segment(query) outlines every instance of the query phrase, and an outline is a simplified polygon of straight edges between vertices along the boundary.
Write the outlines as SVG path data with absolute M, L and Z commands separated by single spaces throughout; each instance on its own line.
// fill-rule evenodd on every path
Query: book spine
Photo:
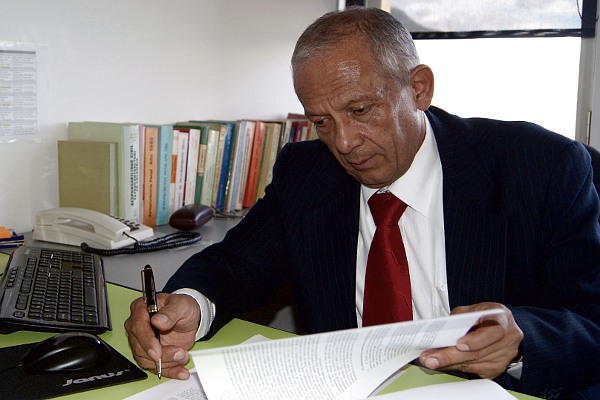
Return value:
M 298 142 L 301 140 L 302 130 L 302 123 L 298 121 L 297 121 L 293 123 L 294 129 L 294 133 L 292 141 L 294 142 Z
M 271 149 L 269 157 L 269 162 L 267 168 L 267 175 L 265 183 L 265 187 L 271 182 L 273 174 L 273 168 L 279 151 L 281 134 L 281 124 L 275 124 L 272 132 L 274 136 Z M 264 188 L 263 190 L 263 196 L 264 194 Z
M 246 137 L 245 130 L 246 121 L 241 121 L 236 124 L 236 132 L 235 145 L 232 153 L 231 170 L 231 178 L 227 193 L 225 206 L 224 208 L 226 212 L 233 212 L 235 209 L 235 204 L 240 185 L 241 173 L 241 169 L 243 154 L 244 142 Z
M 216 201 L 221 173 L 223 158 L 226 135 L 227 135 L 226 128 L 224 130 L 222 126 L 219 134 L 219 138 L 217 150 L 217 156 L 215 166 L 213 187 L 212 189 L 211 206 L 216 209 Z
M 169 200 L 170 188 L 171 166 L 173 139 L 173 130 L 172 126 L 166 125 L 159 126 L 158 143 L 158 156 L 157 198 L 156 225 L 164 225 L 168 223 L 169 213 Z
M 275 124 L 271 123 L 267 123 L 265 127 L 265 140 L 260 164 L 259 173 L 255 198 L 254 202 L 258 199 L 263 197 L 268 173 L 268 167 L 270 162 L 271 150 L 273 146 L 273 142 L 275 139 L 274 130 Z
M 138 187 L 137 191 L 138 197 L 139 222 L 142 223 L 143 222 L 144 202 L 143 196 L 144 184 L 144 164 L 145 132 L 145 125 L 139 123 L 138 128 L 138 144 L 139 142 L 138 151 L 139 158 L 138 161 Z
M 139 125 L 124 125 L 125 135 L 125 146 L 126 150 L 124 163 L 126 164 L 122 175 L 118 178 L 121 182 L 125 181 L 126 196 L 128 200 L 124 207 L 122 217 L 128 220 L 141 222 L 140 209 L 140 184 L 139 180 L 140 174 L 140 148 Z
M 185 205 L 194 204 L 194 200 L 196 189 L 197 174 L 200 139 L 200 130 L 196 129 L 190 129 L 189 131 L 188 154 L 186 172 L 186 176 L 184 200 L 183 204 Z
M 117 153 L 116 144 L 111 144 L 109 147 L 109 161 L 109 170 L 109 178 L 110 176 L 109 184 L 109 214 L 113 216 L 117 215 L 118 209 L 118 191 L 117 168 Z
M 302 126 L 302 133 L 300 139 L 300 141 L 306 141 L 308 138 L 308 127 L 306 124 Z
M 318 139 L 318 134 L 316 128 L 316 127 L 313 123 L 309 122 L 307 122 L 308 136 L 308 140 L 314 140 Z
M 146 127 L 144 134 L 144 150 L 143 167 L 143 195 L 142 200 L 143 206 L 142 223 L 153 228 L 156 224 L 157 177 L 158 167 L 157 161 L 158 151 L 158 127 Z
M 287 119 L 283 130 L 282 132 L 281 139 L 280 149 L 288 143 L 290 142 L 290 136 L 293 132 L 292 125 L 293 125 L 293 121 L 289 119 Z
M 235 210 L 242 210 L 247 181 L 254 136 L 256 125 L 255 121 L 246 121 L 246 125 L 245 132 L 246 138 L 244 143 L 244 147 L 242 160 L 241 171 L 240 185 L 239 187 L 235 205 Z
M 265 136 L 265 132 L 264 123 L 260 121 L 257 121 L 250 163 L 243 204 L 243 208 L 251 207 L 254 205 L 256 193 L 258 179 L 260 171 L 260 166 Z
M 169 197 L 169 216 L 175 211 L 175 198 L 177 175 L 177 170 L 179 151 L 180 132 L 177 130 L 173 130 L 173 138 L 171 160 L 171 167 Z
M 217 193 L 215 204 L 215 209 L 220 212 L 224 211 L 226 197 L 226 193 L 230 179 L 230 171 L 233 147 L 234 147 L 235 133 L 232 124 L 226 124 L 226 131 L 223 148 L 223 153 Z
M 200 204 L 211 206 L 212 196 L 212 190 L 215 177 L 215 170 L 219 138 L 220 132 L 213 129 L 209 129 L 207 147 L 207 152 L 201 197 Z
M 199 148 L 198 162 L 196 184 L 196 188 L 194 198 L 194 204 L 201 204 L 201 199 L 203 183 L 207 155 L 208 131 L 208 127 L 201 127 L 201 134 Z
M 179 136 L 177 160 L 174 205 L 174 212 L 184 205 L 184 200 L 186 176 L 187 160 L 189 137 L 189 133 L 179 129 Z

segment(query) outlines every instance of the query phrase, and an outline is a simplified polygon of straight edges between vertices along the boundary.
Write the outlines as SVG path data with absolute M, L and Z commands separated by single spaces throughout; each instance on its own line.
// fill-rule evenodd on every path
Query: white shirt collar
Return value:
M 401 177 L 391 184 L 387 189 L 403 201 L 410 207 L 427 218 L 434 190 L 437 174 L 441 166 L 437 145 L 429 120 L 425 117 L 426 127 L 426 132 L 424 140 L 407 172 Z M 379 189 L 374 189 L 361 185 L 364 199 L 368 199 Z

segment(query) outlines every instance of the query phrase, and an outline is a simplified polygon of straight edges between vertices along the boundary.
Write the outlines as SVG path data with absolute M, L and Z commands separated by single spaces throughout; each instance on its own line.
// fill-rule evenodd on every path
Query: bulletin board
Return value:
M 0 142 L 12 142 L 24 138 L 31 138 L 37 136 L 37 55 L 35 43 L 0 41 Z

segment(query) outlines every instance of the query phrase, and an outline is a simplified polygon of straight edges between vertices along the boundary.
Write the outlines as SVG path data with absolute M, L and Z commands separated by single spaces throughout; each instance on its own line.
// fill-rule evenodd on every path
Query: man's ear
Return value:
M 434 90 L 434 78 L 432 70 L 427 65 L 421 64 L 411 70 L 409 81 L 409 84 L 412 88 L 415 103 L 418 109 L 424 111 L 428 109 L 432 102 Z

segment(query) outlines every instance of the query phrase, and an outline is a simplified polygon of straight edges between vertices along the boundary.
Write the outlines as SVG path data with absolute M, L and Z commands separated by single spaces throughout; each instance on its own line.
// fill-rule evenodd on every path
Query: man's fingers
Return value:
M 136 299 L 131 305 L 131 314 L 124 324 L 127 333 L 129 345 L 136 362 L 143 368 L 156 374 L 156 361 L 160 359 L 162 368 L 162 376 L 178 379 L 189 379 L 189 373 L 183 366 L 190 360 L 187 350 L 193 346 L 200 317 L 200 308 L 197 302 L 191 297 L 186 295 L 158 294 L 157 299 L 159 310 L 151 319 L 147 309 L 142 299 Z M 156 337 L 152 327 L 157 328 L 160 334 L 160 342 Z
M 138 343 L 144 348 L 152 349 L 160 355 L 160 345 L 157 340 L 151 326 L 150 317 L 143 301 L 140 297 L 131 304 L 131 314 L 124 324 L 125 329 L 128 334 L 128 340 L 130 344 L 137 345 Z
M 456 345 L 459 350 L 464 351 L 475 351 L 483 349 L 498 343 L 504 339 L 507 333 L 505 326 L 498 322 L 494 317 L 492 319 L 488 319 L 481 321 L 467 334 L 458 340 Z
M 159 294 L 158 297 L 159 304 L 163 303 L 159 308 L 158 313 L 153 316 L 152 321 L 154 325 L 161 330 L 168 331 L 176 327 L 177 330 L 182 331 L 191 330 L 196 331 L 200 318 L 200 310 L 196 301 L 188 295 L 175 295 Z
M 175 346 L 165 346 L 163 350 L 161 362 L 162 371 L 161 375 L 169 378 L 183 380 L 187 380 L 190 375 L 188 370 L 184 366 L 189 360 L 189 352 Z M 157 375 L 156 364 L 153 360 L 144 359 L 144 365 L 139 365 Z
M 432 369 L 460 370 L 464 372 L 473 373 L 485 378 L 493 379 L 504 372 L 512 359 L 517 356 L 519 346 L 523 338 L 523 334 L 514 319 L 510 310 L 501 304 L 495 303 L 481 303 L 469 306 L 453 308 L 453 314 L 497 308 L 503 309 L 503 313 L 492 316 L 484 317 L 464 336 L 457 341 L 456 346 L 439 349 L 426 350 L 422 353 L 419 360 L 425 367 Z
M 457 370 L 468 373 L 476 374 L 483 378 L 492 379 L 496 377 L 505 371 L 506 365 L 503 360 L 501 352 L 495 352 L 484 355 L 480 351 L 466 352 L 460 351 L 455 347 L 451 347 L 440 351 L 421 355 L 420 360 L 421 364 L 430 369 Z
M 455 370 L 478 375 L 482 378 L 489 379 L 493 379 L 504 372 L 506 369 L 506 365 L 502 357 L 502 350 L 482 356 L 481 356 L 479 352 L 460 352 L 459 350 L 457 356 L 445 358 L 442 356 L 434 356 L 439 362 L 440 358 L 445 365 L 438 365 L 438 367 L 433 369 Z M 453 363 L 447 360 L 460 360 L 459 362 Z M 425 363 L 421 362 L 424 366 L 428 367 Z
M 189 371 L 184 367 L 180 366 L 169 368 L 165 368 L 164 363 L 162 367 L 162 372 L 161 376 L 167 377 L 168 378 L 181 380 L 185 380 L 189 379 L 190 375 Z M 156 370 L 149 370 L 156 375 Z
M 163 346 L 161 356 L 156 358 L 156 359 L 160 358 L 162 366 L 162 375 L 168 377 L 178 379 L 188 379 L 189 374 L 183 366 L 189 361 L 189 353 L 185 350 L 176 346 Z M 156 360 L 150 354 L 146 353 L 139 343 L 135 343 L 131 348 L 136 361 L 140 367 L 156 374 Z

